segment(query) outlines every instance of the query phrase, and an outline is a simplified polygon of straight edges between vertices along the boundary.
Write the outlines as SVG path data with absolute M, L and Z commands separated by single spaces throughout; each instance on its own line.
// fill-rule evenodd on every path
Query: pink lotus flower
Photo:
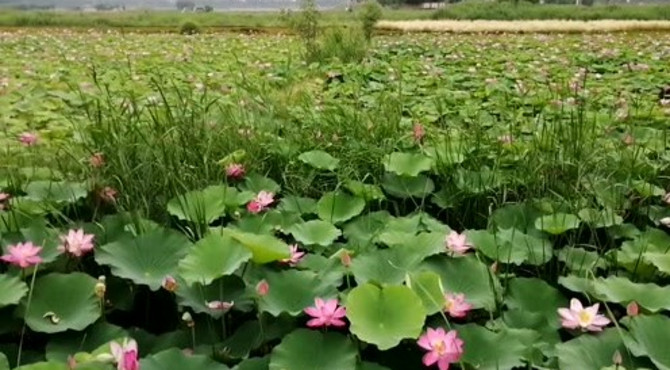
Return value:
M 453 330 L 445 332 L 443 328 L 432 329 L 428 327 L 426 334 L 420 337 L 417 344 L 424 349 L 430 351 L 423 356 L 423 363 L 426 367 L 437 363 L 439 370 L 448 370 L 451 363 L 455 363 L 459 361 L 463 353 L 463 346 L 464 342 L 457 336 L 457 332 Z
M 76 230 L 69 230 L 68 234 L 59 236 L 62 243 L 57 249 L 61 253 L 65 252 L 75 257 L 79 257 L 93 250 L 94 246 L 93 242 L 94 234 L 84 234 L 83 228 Z
M 178 288 L 178 284 L 176 280 L 173 276 L 168 275 L 163 278 L 161 286 L 166 290 L 170 292 L 175 292 Z
M 663 197 L 663 202 L 664 202 L 669 205 L 670 205 L 670 192 L 667 192 Z
M 246 208 L 250 213 L 255 214 L 260 213 L 263 209 L 262 205 L 258 202 L 256 200 L 252 200 L 252 201 L 248 203 Z
M 138 350 L 136 341 L 131 339 L 130 342 L 125 338 L 123 344 L 120 344 L 114 341 L 110 343 L 111 353 L 117 365 L 117 370 L 139 370 L 140 367 L 138 357 Z
M 260 191 L 254 200 L 250 201 L 247 205 L 247 209 L 250 213 L 255 214 L 259 213 L 268 208 L 274 201 L 274 195 L 272 192 Z
M 105 160 L 103 154 L 101 153 L 95 153 L 89 158 L 89 162 L 91 166 L 95 168 L 99 168 L 103 166 L 105 164 Z
M 307 322 L 307 326 L 312 327 L 321 327 L 334 326 L 339 327 L 347 325 L 342 319 L 346 314 L 346 309 L 340 305 L 337 299 L 330 299 L 325 301 L 320 298 L 315 298 L 315 306 L 308 307 L 303 311 L 314 319 L 312 319 Z
M 413 137 L 416 142 L 421 142 L 423 139 L 425 135 L 425 131 L 424 127 L 421 124 L 417 123 L 413 125 Z
M 265 208 L 271 205 L 274 201 L 274 193 L 271 192 L 261 191 L 257 194 L 256 200 L 261 206 Z
M 343 266 L 347 268 L 351 266 L 352 260 L 352 258 L 348 251 L 344 251 L 344 252 L 340 254 L 340 260 Z
M 269 292 L 270 287 L 268 282 L 264 279 L 263 278 L 256 286 L 256 291 L 259 296 L 266 296 Z
M 300 252 L 297 244 L 293 244 L 289 246 L 290 250 L 290 257 L 286 259 L 281 260 L 281 262 L 286 263 L 293 267 L 294 267 L 304 258 L 305 252 Z
M 632 301 L 627 305 L 626 310 L 628 316 L 635 316 L 639 315 L 639 306 L 636 301 Z
M 602 315 L 598 314 L 599 304 L 597 303 L 592 306 L 584 308 L 579 300 L 573 297 L 570 302 L 570 308 L 559 308 L 558 312 L 562 320 L 562 327 L 569 329 L 574 329 L 579 328 L 583 331 L 602 331 L 602 328 L 610 323 L 609 319 Z
M 465 233 L 460 234 L 454 231 L 451 231 L 446 238 L 446 247 L 451 254 L 458 255 L 463 255 L 470 249 L 474 246 L 468 242 Z
M 245 169 L 243 165 L 238 163 L 234 163 L 229 165 L 228 165 L 226 169 L 226 176 L 231 179 L 238 180 L 243 178 L 245 174 Z
M 0 257 L 1 260 L 19 267 L 21 268 L 25 268 L 42 263 L 42 259 L 39 255 L 43 247 L 34 246 L 32 242 L 27 242 L 25 243 L 20 243 L 8 247 L 8 253 Z
M 234 303 L 233 301 L 229 302 L 219 301 L 210 301 L 205 303 L 209 309 L 220 311 L 224 311 L 229 309 L 233 307 Z
M 105 187 L 99 191 L 99 195 L 102 200 L 109 203 L 115 203 L 117 198 L 118 194 L 117 190 L 108 186 L 106 187 Z
M 23 145 L 27 147 L 33 146 L 37 144 L 38 138 L 37 134 L 28 132 L 24 132 L 19 136 L 19 140 L 22 144 Z
M 457 318 L 461 318 L 466 316 L 468 312 L 473 307 L 468 303 L 466 302 L 464 294 L 454 294 L 448 293 L 444 295 L 445 300 L 445 304 L 444 309 L 451 317 Z

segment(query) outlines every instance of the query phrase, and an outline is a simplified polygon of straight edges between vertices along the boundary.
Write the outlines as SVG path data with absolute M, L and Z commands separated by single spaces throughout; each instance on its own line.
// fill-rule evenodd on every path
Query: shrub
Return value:
M 316 8 L 316 4 L 314 0 L 303 0 L 301 6 L 301 10 L 297 16 L 293 18 L 289 18 L 290 25 L 299 36 L 303 43 L 308 59 L 310 55 L 318 54 L 317 49 L 318 48 L 317 39 L 319 32 L 319 20 L 320 14 Z
M 362 31 L 356 28 L 333 28 L 327 30 L 321 38 L 315 55 L 312 55 L 313 61 L 326 61 L 334 59 L 338 59 L 345 63 L 357 62 L 363 59 L 367 52 L 368 43 L 366 37 Z
M 180 26 L 179 33 L 183 35 L 192 35 L 200 33 L 200 29 L 199 25 L 192 21 L 186 21 Z
M 371 39 L 375 24 L 378 22 L 382 15 L 382 8 L 379 3 L 375 0 L 368 0 L 363 4 L 361 12 L 359 16 L 360 21 L 362 30 L 366 40 L 370 40 Z

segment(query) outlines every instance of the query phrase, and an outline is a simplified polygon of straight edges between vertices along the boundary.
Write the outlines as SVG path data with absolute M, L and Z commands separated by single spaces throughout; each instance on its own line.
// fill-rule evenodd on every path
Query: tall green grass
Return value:
M 523 3 L 516 4 L 509 2 L 473 2 L 445 6 L 445 8 L 435 11 L 431 18 L 436 19 L 475 20 L 582 20 L 670 20 L 670 5 L 661 4 L 657 5 L 606 5 L 584 6 L 543 4 L 545 5 Z

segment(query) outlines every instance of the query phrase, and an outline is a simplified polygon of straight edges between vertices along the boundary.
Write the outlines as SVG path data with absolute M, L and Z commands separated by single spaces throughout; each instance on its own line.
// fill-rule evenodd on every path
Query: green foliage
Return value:
M 362 4 L 359 15 L 362 30 L 364 35 L 367 40 L 371 40 L 375 26 L 382 16 L 382 8 L 379 3 L 375 0 L 367 0 Z
M 200 26 L 196 23 L 193 21 L 184 21 L 179 28 L 179 33 L 183 35 L 193 35 L 197 34 L 201 32 Z

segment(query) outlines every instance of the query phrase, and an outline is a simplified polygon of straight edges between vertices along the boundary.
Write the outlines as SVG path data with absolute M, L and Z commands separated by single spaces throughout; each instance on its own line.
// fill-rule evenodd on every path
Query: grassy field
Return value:
M 406 32 L 446 32 L 465 33 L 492 32 L 515 33 L 577 33 L 600 32 L 641 31 L 663 31 L 670 30 L 670 21 L 636 21 L 614 20 L 575 21 L 565 20 L 518 20 L 506 21 L 484 20 L 421 20 L 399 21 L 389 21 L 383 20 L 376 26 L 382 30 L 398 30 Z
M 79 12 L 73 11 L 29 11 L 1 10 L 0 15 L 0 27 L 58 27 L 150 29 L 154 31 L 174 31 L 186 21 L 192 21 L 207 30 L 213 31 L 235 28 L 261 29 L 265 28 L 286 29 L 289 15 L 276 12 L 243 12 L 183 13 L 176 11 Z M 509 3 L 468 3 L 448 6 L 438 11 L 412 8 L 384 9 L 382 19 L 386 21 L 400 21 L 437 19 L 454 20 L 599 20 L 670 20 L 670 5 L 599 5 L 590 7 L 567 5 L 535 5 L 523 3 L 516 5 Z M 349 25 L 355 23 L 358 10 L 352 13 L 341 10 L 329 10 L 321 13 L 321 25 L 326 26 Z

